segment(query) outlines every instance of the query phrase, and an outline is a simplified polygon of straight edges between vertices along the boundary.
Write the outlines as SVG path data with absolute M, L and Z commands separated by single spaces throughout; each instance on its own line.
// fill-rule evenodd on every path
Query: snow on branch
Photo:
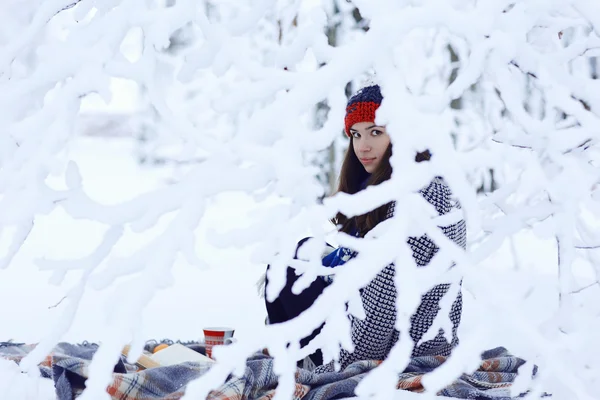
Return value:
M 355 1 L 369 29 L 351 31 L 350 39 L 331 46 L 325 31 L 331 21 L 347 26 L 330 12 L 339 1 L 306 4 L 289 0 L 209 1 L 33 1 L 7 3 L 7 10 L 24 7 L 22 18 L 11 22 L 15 32 L 0 31 L 0 78 L 3 133 L 0 144 L 0 224 L 16 227 L 12 246 L 0 265 L 5 268 L 26 238 L 36 217 L 61 206 L 73 218 L 95 220 L 108 226 L 105 240 L 83 260 L 55 260 L 39 263 L 58 280 L 76 270 L 85 272 L 68 297 L 68 308 L 55 330 L 22 364 L 32 370 L 68 328 L 85 289 L 114 287 L 121 304 L 107 323 L 113 327 L 90 366 L 92 373 L 82 400 L 100 397 L 121 347 L 133 339 L 132 355 L 144 346 L 136 331 L 142 309 L 169 280 L 164 280 L 179 253 L 192 263 L 205 263 L 194 251 L 195 230 L 205 216 L 207 201 L 226 191 L 243 191 L 259 199 L 274 198 L 285 200 L 247 230 L 214 235 L 213 242 L 221 247 L 256 245 L 256 260 L 271 264 L 268 299 L 275 298 L 283 286 L 286 266 L 292 265 L 311 278 L 325 273 L 319 262 L 322 247 L 312 246 L 305 262 L 291 263 L 297 240 L 308 230 L 319 244 L 325 241 L 324 222 L 339 212 L 356 216 L 395 199 L 395 217 L 362 240 L 338 234 L 338 242 L 360 253 L 337 272 L 334 281 L 308 310 L 292 321 L 265 327 L 252 338 L 217 350 L 218 364 L 188 388 L 185 399 L 203 398 L 233 372 L 242 374 L 245 359 L 255 351 L 268 347 L 281 377 L 276 399 L 286 399 L 292 391 L 295 362 L 322 347 L 326 360 L 337 360 L 340 348 L 351 350 L 348 315 L 361 313 L 357 294 L 386 264 L 401 266 L 397 327 L 404 333 L 421 297 L 436 281 L 452 282 L 455 295 L 462 277 L 477 276 L 477 292 L 491 295 L 479 298 L 482 324 L 494 324 L 498 314 L 543 358 L 548 369 L 534 385 L 564 382 L 578 399 L 587 399 L 584 364 L 573 364 L 567 372 L 552 344 L 515 308 L 506 308 L 492 280 L 477 272 L 478 264 L 494 255 L 507 238 L 547 223 L 546 235 L 556 240 L 560 309 L 553 328 L 565 335 L 580 333 L 585 321 L 573 317 L 573 263 L 587 259 L 599 274 L 596 250 L 600 241 L 592 220 L 598 217 L 600 104 L 597 63 L 600 45 L 600 6 L 586 0 L 524 1 Z M 46 178 L 61 165 L 62 152 L 74 136 L 74 124 L 83 98 L 94 93 L 111 100 L 110 79 L 117 77 L 137 82 L 169 133 L 206 155 L 177 182 L 118 205 L 100 205 L 88 196 L 74 162 L 66 169 L 67 190 L 49 188 Z M 306 157 L 327 147 L 341 135 L 346 85 L 356 86 L 367 72 L 381 85 L 385 99 L 376 118 L 387 126 L 394 146 L 392 179 L 353 196 L 339 194 L 320 202 L 323 191 Z M 443 176 L 460 202 L 470 229 L 471 242 L 467 253 L 446 238 L 416 192 L 436 176 Z M 395 389 L 395 377 L 407 364 L 413 344 L 408 334 L 403 334 L 387 360 L 359 385 L 359 395 L 386 399 Z M 105 270 L 96 268 L 110 257 L 126 226 L 137 232 L 147 231 L 168 213 L 172 218 L 160 236 L 126 260 L 108 261 Z M 452 370 L 445 369 L 425 380 L 426 387 L 435 391 L 473 367 L 476 353 L 482 350 L 474 343 L 483 330 L 468 336 L 451 360 Z M 417 268 L 405 239 L 426 233 L 441 247 L 430 268 Z M 132 30 L 141 30 L 140 56 L 133 60 L 124 53 L 121 46 Z M 175 33 L 192 31 L 192 44 L 175 54 L 165 54 Z M 315 105 L 325 100 L 330 108 L 326 122 L 316 131 L 310 122 Z M 292 345 L 324 323 L 325 329 L 305 349 Z M 433 155 L 431 162 L 416 165 L 413 154 L 428 148 Z M 430 333 L 449 326 L 441 312 Z M 50 27 L 63 23 L 67 33 L 58 36 Z M 139 278 L 119 285 L 117 279 L 135 274 Z M 195 96 L 185 96 L 186 88 L 194 88 Z

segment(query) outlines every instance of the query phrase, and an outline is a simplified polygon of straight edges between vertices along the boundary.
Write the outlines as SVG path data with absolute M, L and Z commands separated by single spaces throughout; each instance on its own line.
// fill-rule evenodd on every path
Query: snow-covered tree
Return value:
M 596 232 L 599 209 L 598 138 L 600 104 L 596 66 L 600 37 L 600 5 L 587 0 L 452 0 L 360 0 L 335 2 L 340 10 L 359 10 L 364 29 L 349 28 L 346 39 L 331 43 L 326 34 L 332 25 L 331 2 L 279 0 L 164 1 L 138 0 L 30 1 L 2 3 L 0 82 L 2 103 L 0 157 L 0 227 L 11 231 L 13 242 L 0 264 L 7 268 L 32 228 L 36 217 L 61 206 L 72 217 L 105 223 L 107 233 L 95 251 L 82 260 L 42 260 L 39 265 L 53 272 L 52 281 L 59 282 L 69 274 L 80 277 L 65 301 L 64 317 L 22 364 L 22 369 L 33 370 L 68 328 L 86 290 L 112 289 L 120 303 L 106 323 L 111 327 L 93 361 L 83 399 L 102 398 L 116 357 L 126 343 L 132 342 L 132 357 L 140 354 L 144 343 L 138 329 L 141 311 L 158 289 L 168 286 L 173 259 L 181 255 L 191 264 L 204 264 L 195 250 L 195 232 L 211 199 L 224 192 L 242 191 L 259 201 L 277 199 L 268 214 L 255 216 L 255 223 L 246 229 L 212 235 L 213 243 L 222 247 L 255 245 L 254 261 L 272 265 L 268 298 L 276 298 L 299 238 L 309 231 L 320 243 L 325 237 L 324 223 L 339 211 L 349 216 L 361 214 L 395 199 L 399 203 L 395 217 L 364 241 L 338 234 L 337 241 L 358 250 L 362 256 L 349 262 L 312 308 L 290 322 L 265 327 L 252 338 L 217 350 L 218 364 L 188 388 L 185 398 L 202 398 L 231 374 L 243 372 L 245 357 L 267 346 L 280 376 L 277 399 L 291 397 L 295 363 L 311 350 L 290 346 L 327 321 L 326 329 L 314 341 L 330 360 L 350 344 L 347 314 L 361 312 L 355 294 L 389 261 L 403 266 L 398 299 L 399 315 L 410 315 L 433 278 L 424 276 L 404 246 L 388 246 L 425 232 L 440 246 L 437 266 L 456 261 L 454 280 L 464 276 L 477 301 L 479 329 L 469 333 L 445 367 L 427 376 L 423 385 L 432 392 L 475 367 L 487 326 L 506 325 L 531 348 L 530 355 L 543 371 L 531 387 L 534 393 L 546 390 L 585 400 L 598 388 L 599 356 L 593 333 L 598 331 L 599 236 Z M 163 128 L 184 142 L 188 154 L 201 154 L 204 162 L 192 165 L 176 183 L 118 205 L 101 205 L 87 196 L 76 163 L 65 160 L 63 150 L 72 138 L 81 100 L 94 92 L 109 100 L 111 77 L 130 79 L 142 87 Z M 349 84 L 355 87 L 368 74 L 380 83 L 385 98 L 376 118 L 388 127 L 394 146 L 392 179 L 355 196 L 337 195 L 320 201 L 324 191 L 312 159 L 340 138 Z M 476 266 L 493 256 L 505 240 L 525 230 L 554 240 L 558 269 L 556 318 L 541 325 L 526 319 L 518 305 Z M 435 175 L 444 176 L 462 204 L 472 241 L 466 253 L 445 238 L 415 192 Z M 358 388 L 359 395 L 389 399 L 395 389 L 394 375 L 405 367 L 412 344 L 407 336 L 397 343 L 388 360 L 368 376 Z M 145 233 L 167 214 L 170 222 L 162 234 L 126 260 L 110 258 L 125 229 Z M 312 246 L 307 262 L 293 264 L 304 275 L 296 290 L 321 273 L 319 246 Z M 122 53 L 121 44 L 136 29 L 142 35 L 142 53 L 133 60 Z M 192 29 L 195 40 L 175 53 L 165 54 L 176 31 Z M 577 261 L 595 270 L 597 281 L 580 286 L 571 270 Z M 67 189 L 55 189 L 46 183 L 47 176 L 63 167 Z M 425 166 L 414 163 L 414 151 L 428 148 L 435 157 Z M 314 109 L 319 104 L 328 104 L 326 119 L 314 129 Z M 596 303 L 580 307 L 578 295 L 595 293 Z M 589 345 L 588 359 L 574 358 L 571 349 Z M 57 21 L 70 21 L 59 34 L 50 30 Z M 480 186 L 496 190 L 484 196 L 476 195 Z M 405 327 L 408 318 L 400 318 L 396 326 Z M 194 96 L 177 96 L 193 88 Z M 494 186 L 489 182 L 489 171 L 494 170 Z M 440 316 L 435 328 L 447 322 Z M 461 108 L 451 107 L 460 98 Z

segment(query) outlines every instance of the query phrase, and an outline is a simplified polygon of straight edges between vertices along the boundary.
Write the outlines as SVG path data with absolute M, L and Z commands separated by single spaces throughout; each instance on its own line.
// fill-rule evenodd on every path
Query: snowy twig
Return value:
M 58 307 L 67 297 L 68 296 L 65 296 L 61 298 L 57 303 L 53 305 L 48 307 L 48 309 L 50 309 Z
M 599 285 L 600 287 L 600 281 L 596 281 L 592 283 L 578 289 L 570 292 L 569 294 L 577 294 L 582 292 L 596 285 Z

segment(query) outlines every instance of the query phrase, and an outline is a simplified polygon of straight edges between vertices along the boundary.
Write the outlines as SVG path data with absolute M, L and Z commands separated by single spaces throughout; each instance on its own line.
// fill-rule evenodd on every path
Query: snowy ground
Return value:
M 198 249 L 212 269 L 202 270 L 181 260 L 173 267 L 175 281 L 173 286 L 157 294 L 145 310 L 143 328 L 147 339 L 169 338 L 187 340 L 201 339 L 202 326 L 234 326 L 238 338 L 252 334 L 253 328 L 264 323 L 265 312 L 262 299 L 256 294 L 255 283 L 264 267 L 249 263 L 249 249 L 223 250 L 212 248 L 201 238 Z M 51 330 L 53 321 L 62 310 L 60 305 L 52 307 L 61 300 L 74 281 L 74 276 L 59 287 L 48 284 L 48 274 L 38 270 L 33 260 L 40 257 L 61 258 L 84 256 L 97 245 L 104 230 L 102 226 L 90 221 L 72 221 L 60 209 L 52 213 L 37 220 L 33 233 L 8 269 L 0 271 L 0 304 L 4 305 L 1 311 L 0 340 L 12 339 L 19 342 L 37 342 Z M 133 142 L 129 139 L 80 138 L 73 144 L 70 155 L 80 166 L 86 190 L 94 199 L 108 204 L 123 201 L 165 183 L 166 173 L 156 169 L 139 167 L 132 156 Z M 529 271 L 528 276 L 512 273 L 516 261 L 508 245 L 495 257 L 480 266 L 482 275 L 493 276 L 499 286 L 506 288 L 506 301 L 518 304 L 534 320 L 542 322 L 552 317 L 556 304 L 555 286 L 556 258 L 551 241 L 543 242 L 524 235 L 515 242 L 518 266 Z M 74 324 L 62 340 L 72 342 L 95 341 L 102 330 L 102 314 L 107 311 L 103 302 L 107 296 L 89 291 L 84 299 L 83 312 L 78 313 Z M 205 223 L 209 226 L 216 222 L 223 228 L 242 218 L 250 203 L 244 196 L 224 196 L 212 207 Z M 482 345 L 489 347 L 503 345 L 522 357 L 535 357 L 536 351 L 523 343 L 521 335 L 508 325 L 500 322 Z M 567 356 L 574 361 L 586 356 L 591 364 L 590 375 L 598 371 L 596 357 L 600 355 L 593 343 L 594 334 L 581 338 L 580 348 L 569 348 Z M 486 296 L 477 292 L 476 278 L 465 282 L 465 312 L 461 330 L 469 333 L 479 322 L 471 317 L 475 304 L 473 296 Z M 582 293 L 576 302 L 588 308 L 592 303 L 599 313 L 598 301 L 600 294 L 596 287 Z M 130 234 L 124 244 L 119 246 L 120 254 L 125 255 L 149 239 Z M 29 387 L 31 398 L 52 398 L 51 386 L 43 381 L 41 389 Z M 576 267 L 578 284 L 585 285 L 593 276 L 584 264 Z M 19 380 L 0 379 L 0 393 L 8 394 L 1 381 L 23 386 Z M 0 363 L 2 374 L 19 374 L 11 367 Z M 600 389 L 596 385 L 587 392 L 599 394 Z M 537 284 L 531 292 L 531 281 Z M 594 377 L 584 377 L 590 382 Z M 400 398 L 411 395 L 403 393 Z M 5 245 L 5 237 L 0 244 Z
M 147 338 L 179 338 L 187 340 L 200 339 L 203 326 L 228 325 L 237 327 L 236 336 L 242 336 L 265 319 L 262 303 L 253 286 L 261 272 L 261 267 L 248 262 L 248 250 L 216 250 L 203 242 L 197 247 L 213 269 L 204 270 L 191 266 L 181 259 L 173 268 L 175 283 L 173 287 L 157 294 L 146 310 L 144 327 Z M 61 307 L 49 308 L 61 300 L 73 283 L 72 279 L 57 287 L 48 284 L 48 274 L 37 269 L 34 260 L 39 257 L 56 258 L 74 258 L 84 256 L 94 249 L 105 229 L 101 224 L 89 221 L 74 221 L 59 209 L 49 215 L 39 218 L 27 243 L 8 269 L 0 272 L 0 298 L 3 304 L 18 304 L 3 312 L 3 323 L 0 327 L 0 338 L 29 342 L 39 341 L 51 327 L 51 322 L 61 311 Z M 124 201 L 166 183 L 163 174 L 155 169 L 138 167 L 131 155 L 133 143 L 128 139 L 110 139 L 82 138 L 73 145 L 71 156 L 78 164 L 84 179 L 85 190 L 95 200 L 108 204 Z M 64 340 L 69 341 L 96 340 L 101 325 L 102 299 L 90 292 L 82 306 L 86 311 L 79 314 Z M 223 218 L 223 223 L 240 209 L 240 203 L 224 196 L 210 214 L 207 226 Z M 124 244 L 118 247 L 119 255 L 126 255 L 146 242 L 150 237 L 130 234 Z

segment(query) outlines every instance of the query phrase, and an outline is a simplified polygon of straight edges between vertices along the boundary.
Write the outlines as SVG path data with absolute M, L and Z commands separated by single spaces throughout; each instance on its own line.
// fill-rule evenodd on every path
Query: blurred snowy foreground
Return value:
M 145 339 L 200 340 L 203 325 L 226 325 L 235 327 L 237 338 L 247 337 L 264 322 L 265 313 L 263 301 L 256 293 L 255 283 L 265 266 L 250 263 L 250 249 L 216 249 L 205 242 L 207 227 L 216 226 L 223 230 L 244 225 L 244 217 L 256 208 L 246 195 L 239 194 L 222 194 L 211 206 L 199 230 L 197 249 L 207 263 L 208 270 L 192 266 L 182 259 L 174 265 L 172 286 L 158 293 L 145 309 L 142 326 Z M 94 222 L 73 220 L 57 208 L 50 215 L 38 219 L 31 235 L 10 267 L 0 271 L 0 299 L 2 306 L 1 340 L 36 343 L 49 334 L 64 308 L 61 301 L 77 277 L 71 275 L 59 287 L 49 284 L 50 273 L 39 270 L 33 263 L 38 257 L 75 258 L 85 256 L 100 242 L 105 228 Z M 479 267 L 481 274 L 493 278 L 506 294 L 503 307 L 511 303 L 523 310 L 533 327 L 549 321 L 557 306 L 556 289 L 556 258 L 551 241 L 544 242 L 525 235 L 516 237 L 513 249 L 508 242 L 494 257 Z M 130 139 L 81 138 L 73 142 L 70 155 L 80 166 L 85 189 L 93 199 L 106 204 L 121 202 L 166 183 L 167 174 L 165 170 L 139 167 L 131 155 L 134 144 Z M 111 299 L 111 291 L 97 292 L 90 289 L 85 293 L 82 304 L 69 331 L 61 340 L 70 342 L 95 341 L 102 336 L 105 316 L 118 306 L 118 299 Z M 552 345 L 557 359 L 570 360 L 576 365 L 588 364 L 590 373 L 594 373 L 600 351 L 595 341 L 599 326 L 590 326 L 588 337 L 556 336 L 540 336 L 540 346 Z M 38 379 L 21 374 L 15 364 L 1 362 L 0 367 L 0 399 L 51 399 L 54 395 L 51 381 L 33 383 Z M 525 344 L 518 330 L 499 315 L 497 326 L 485 326 L 487 343 L 477 343 L 482 349 L 503 345 L 512 352 L 544 367 L 547 360 L 536 358 L 540 350 Z M 465 283 L 465 312 L 460 336 L 465 343 L 476 329 L 483 329 L 472 317 L 478 304 L 474 299 L 488 295 L 477 291 L 477 276 L 473 275 Z M 578 293 L 576 309 L 585 305 L 586 313 L 600 312 L 598 285 Z M 142 236 L 128 232 L 128 239 L 120 244 L 117 254 L 126 255 L 137 249 L 153 237 L 149 234 Z M 592 281 L 593 274 L 582 266 L 575 271 L 578 286 L 584 287 Z M 588 393 L 600 393 L 600 378 L 591 376 L 581 377 L 583 382 L 594 382 L 596 387 L 587 388 Z M 410 393 L 398 392 L 398 399 L 420 397 Z M 62 182 L 52 182 L 59 188 Z M 552 387 L 556 394 L 562 390 Z M 579 316 L 573 315 L 576 324 Z

